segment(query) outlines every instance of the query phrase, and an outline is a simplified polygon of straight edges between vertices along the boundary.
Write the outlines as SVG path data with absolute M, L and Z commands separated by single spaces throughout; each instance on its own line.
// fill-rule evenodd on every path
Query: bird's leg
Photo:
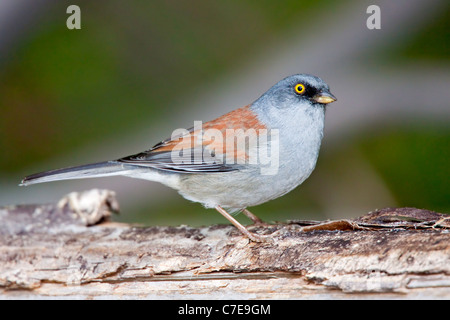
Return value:
M 220 213 L 227 219 L 237 228 L 239 229 L 239 231 L 251 240 L 257 242 L 262 242 L 271 241 L 272 237 L 265 235 L 261 235 L 254 233 L 251 232 L 230 215 L 229 213 L 220 206 L 216 206 L 215 209 Z
M 254 225 L 263 225 L 265 224 L 263 220 L 262 220 L 258 217 L 252 213 L 248 210 L 247 209 L 243 209 L 242 213 L 248 217 L 252 221 Z

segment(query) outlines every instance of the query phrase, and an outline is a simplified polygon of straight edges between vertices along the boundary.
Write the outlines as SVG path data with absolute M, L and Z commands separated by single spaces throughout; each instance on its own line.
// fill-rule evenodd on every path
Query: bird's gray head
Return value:
M 270 105 L 281 109 L 301 106 L 308 107 L 323 107 L 327 104 L 336 101 L 336 98 L 330 93 L 328 85 L 321 79 L 315 76 L 307 74 L 296 74 L 283 79 L 276 84 L 271 88 L 256 101 L 255 104 L 264 105 Z

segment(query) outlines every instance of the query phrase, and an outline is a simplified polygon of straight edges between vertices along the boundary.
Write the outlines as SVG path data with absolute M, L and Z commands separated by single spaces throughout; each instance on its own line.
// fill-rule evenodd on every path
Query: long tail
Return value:
M 115 161 L 106 161 L 108 162 L 103 162 L 84 165 L 48 171 L 35 174 L 26 177 L 21 181 L 20 186 L 27 186 L 33 184 L 53 181 L 74 179 L 78 179 L 100 177 L 120 175 L 129 170 L 129 166 L 120 163 Z

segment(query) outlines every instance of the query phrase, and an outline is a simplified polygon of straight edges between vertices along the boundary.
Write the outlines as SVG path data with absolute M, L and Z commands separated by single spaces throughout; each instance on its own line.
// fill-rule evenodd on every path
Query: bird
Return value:
M 272 237 L 251 231 L 235 219 L 234 215 L 241 212 L 252 220 L 253 224 L 263 224 L 262 220 L 247 209 L 285 195 L 304 182 L 314 170 L 318 157 L 323 134 L 326 107 L 337 99 L 330 91 L 329 86 L 319 77 L 308 74 L 294 74 L 283 79 L 274 85 L 252 103 L 234 110 L 208 122 L 195 121 L 193 128 L 173 130 L 171 137 L 158 143 L 148 150 L 118 159 L 42 172 L 25 177 L 19 185 L 26 186 L 38 183 L 71 179 L 92 178 L 110 176 L 124 176 L 159 182 L 178 191 L 183 197 L 191 201 L 200 203 L 206 208 L 214 208 L 233 224 L 245 236 L 252 241 L 259 242 L 269 241 Z

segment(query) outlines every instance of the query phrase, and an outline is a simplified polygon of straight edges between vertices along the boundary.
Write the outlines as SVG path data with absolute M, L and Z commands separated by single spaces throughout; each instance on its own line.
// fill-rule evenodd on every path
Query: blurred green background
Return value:
M 81 181 L 67 181 L 21 188 L 17 186 L 23 176 L 39 171 L 117 158 L 147 149 L 170 135 L 174 128 L 192 126 L 194 120 L 209 120 L 252 101 L 280 79 L 291 74 L 305 72 L 318 75 L 327 82 L 338 99 L 327 111 L 325 136 L 316 170 L 304 184 L 285 196 L 250 210 L 265 220 L 346 218 L 361 215 L 368 211 L 390 206 L 411 206 L 443 212 L 450 212 L 450 87 L 450 3 L 446 1 L 314 1 L 117 1 L 38 1 L 0 0 L 0 195 L 0 205 L 55 201 L 68 192 L 98 187 L 117 191 L 122 213 L 116 220 L 163 225 L 227 223 L 220 215 L 181 198 L 176 192 L 156 183 L 115 177 Z M 377 3 L 381 9 L 381 30 L 368 30 L 366 7 Z M 81 30 L 68 30 L 66 7 L 76 3 L 81 9 Z M 246 223 L 245 216 L 238 219 Z

